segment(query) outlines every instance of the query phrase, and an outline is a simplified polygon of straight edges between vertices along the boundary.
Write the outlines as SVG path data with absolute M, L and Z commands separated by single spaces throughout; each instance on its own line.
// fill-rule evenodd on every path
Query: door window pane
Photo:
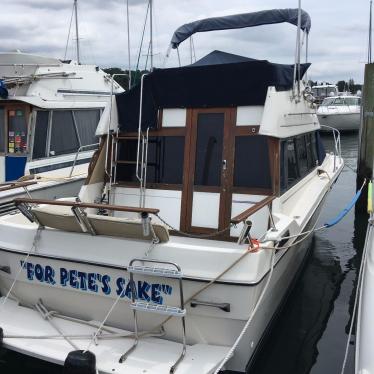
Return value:
M 33 149 L 33 159 L 37 159 L 41 158 L 46 157 L 46 148 L 48 132 L 49 115 L 49 111 L 37 111 L 36 116 L 34 136 Z
M 27 149 L 27 125 L 26 120 L 25 113 L 23 109 L 18 108 L 13 110 L 8 110 L 8 149 L 9 153 L 14 153 L 21 154 L 26 153 Z
M 198 113 L 197 128 L 196 157 L 195 166 L 195 177 L 194 184 L 202 186 L 220 186 L 221 181 L 223 141 L 224 123 L 224 113 Z
M 50 148 L 50 156 L 66 154 L 71 153 L 75 153 L 79 146 L 78 139 L 75 128 L 71 111 L 53 111 L 52 116 L 52 126 Z
M 0 108 L 0 151 L 2 154 L 5 150 L 5 112 L 4 108 Z
M 80 146 L 94 144 L 99 141 L 95 135 L 96 130 L 100 117 L 100 109 L 94 109 L 92 110 L 74 110 L 74 116 L 80 141 Z
M 272 189 L 270 170 L 269 153 L 267 139 L 265 136 L 257 135 L 259 136 L 244 136 L 236 137 L 235 142 L 235 155 L 234 178 L 234 187 L 240 187 Z

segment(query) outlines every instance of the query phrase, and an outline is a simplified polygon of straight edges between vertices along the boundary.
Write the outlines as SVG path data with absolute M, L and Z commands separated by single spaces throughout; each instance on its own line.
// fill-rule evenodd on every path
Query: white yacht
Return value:
M 320 124 L 325 126 L 332 127 L 340 131 L 358 131 L 360 127 L 361 99 L 361 97 L 352 95 L 343 95 L 339 96 L 334 96 L 325 98 L 317 110 L 317 114 Z
M 104 109 L 110 100 L 112 86 L 111 77 L 94 65 L 80 65 L 73 61 L 63 61 L 53 58 L 18 52 L 2 52 L 0 56 L 0 82 L 2 83 L 0 93 L 0 211 L 6 210 L 10 200 L 21 193 L 25 193 L 25 187 L 36 197 L 70 196 L 77 193 L 87 173 L 87 168 L 98 142 L 95 132 Z M 114 82 L 113 89 L 114 93 L 124 91 Z
M 273 317 L 302 268 L 310 247 L 313 230 L 327 194 L 343 168 L 338 135 L 335 153 L 325 154 L 319 134 L 320 127 L 310 95 L 300 80 L 310 64 L 283 65 L 215 51 L 193 65 L 156 70 L 142 77 L 141 83 L 127 92 L 117 95 L 105 122 L 100 123 L 97 132 L 101 137 L 99 154 L 91 162 L 89 175 L 77 198 L 53 200 L 22 198 L 15 200 L 20 212 L 0 216 L 0 322 L 2 342 L 9 349 L 65 366 L 66 373 L 74 372 L 78 365 L 84 366 L 87 373 L 146 373 L 211 374 L 226 370 L 247 372 Z M 276 9 L 267 11 L 205 19 L 181 26 L 173 35 L 171 47 L 175 49 L 196 32 L 239 28 L 282 22 L 298 25 L 298 57 L 301 49 L 301 32 L 309 33 L 311 22 L 308 14 L 300 9 Z

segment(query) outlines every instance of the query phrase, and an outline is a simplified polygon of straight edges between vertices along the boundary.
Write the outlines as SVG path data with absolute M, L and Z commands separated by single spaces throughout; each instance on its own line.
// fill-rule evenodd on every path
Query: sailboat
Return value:
M 23 198 L 15 200 L 20 213 L 0 216 L 0 289 L 3 296 L 0 300 L 0 322 L 4 347 L 65 366 L 66 374 L 80 369 L 88 373 L 145 373 L 212 374 L 225 370 L 248 371 L 276 312 L 302 268 L 310 247 L 313 231 L 326 196 L 343 168 L 338 133 L 335 138 L 335 153 L 325 154 L 319 134 L 320 127 L 308 89 L 301 80 L 310 64 L 300 64 L 301 32 L 309 34 L 311 23 L 309 15 L 300 9 L 278 9 L 199 20 L 182 26 L 175 31 L 171 41 L 171 49 L 177 49 L 182 42 L 198 32 L 241 28 L 276 23 L 287 22 L 297 26 L 296 65 L 287 65 L 214 51 L 192 65 L 174 68 L 155 69 L 130 90 L 116 96 L 112 106 L 105 108 L 107 121 L 100 122 L 97 132 L 101 137 L 99 151 L 91 163 L 88 176 L 77 198 L 52 200 Z

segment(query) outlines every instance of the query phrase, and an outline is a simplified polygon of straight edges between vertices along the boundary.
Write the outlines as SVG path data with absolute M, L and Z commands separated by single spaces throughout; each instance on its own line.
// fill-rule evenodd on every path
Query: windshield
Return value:
M 334 99 L 332 98 L 328 98 L 324 99 L 321 105 L 322 106 L 328 106 L 333 104 Z
M 347 105 L 352 106 L 360 106 L 361 104 L 361 98 L 353 97 L 349 97 L 351 98 L 346 98 L 345 101 Z

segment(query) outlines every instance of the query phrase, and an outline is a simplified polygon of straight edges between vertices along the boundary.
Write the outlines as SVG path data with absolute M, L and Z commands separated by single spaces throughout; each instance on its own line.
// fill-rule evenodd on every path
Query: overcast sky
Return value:
M 314 80 L 335 82 L 339 80 L 353 78 L 358 84 L 363 81 L 364 64 L 367 58 L 369 6 L 369 0 L 302 0 L 302 7 L 311 15 L 312 23 L 309 45 L 309 60 L 313 63 L 308 77 Z M 18 49 L 22 51 L 63 58 L 69 29 L 73 0 L 1 0 L 0 51 L 9 51 Z M 83 63 L 93 63 L 103 67 L 127 67 L 126 0 L 78 0 L 81 59 Z M 275 8 L 297 8 L 297 0 L 154 0 L 154 40 L 155 66 L 161 66 L 168 45 L 175 29 L 182 24 L 206 17 L 226 15 Z M 254 58 L 293 64 L 295 47 L 296 27 L 286 24 L 262 26 L 257 28 L 196 34 L 194 38 L 197 59 L 213 50 L 217 49 Z M 130 0 L 131 58 L 133 67 L 135 66 L 139 48 L 141 33 L 145 17 L 147 0 Z M 186 64 L 190 61 L 189 43 L 185 42 L 180 48 L 182 63 Z M 75 58 L 74 46 L 74 28 L 70 37 L 67 58 Z M 149 39 L 147 33 L 139 67 L 144 68 Z M 176 53 L 173 52 L 167 66 L 176 65 Z

